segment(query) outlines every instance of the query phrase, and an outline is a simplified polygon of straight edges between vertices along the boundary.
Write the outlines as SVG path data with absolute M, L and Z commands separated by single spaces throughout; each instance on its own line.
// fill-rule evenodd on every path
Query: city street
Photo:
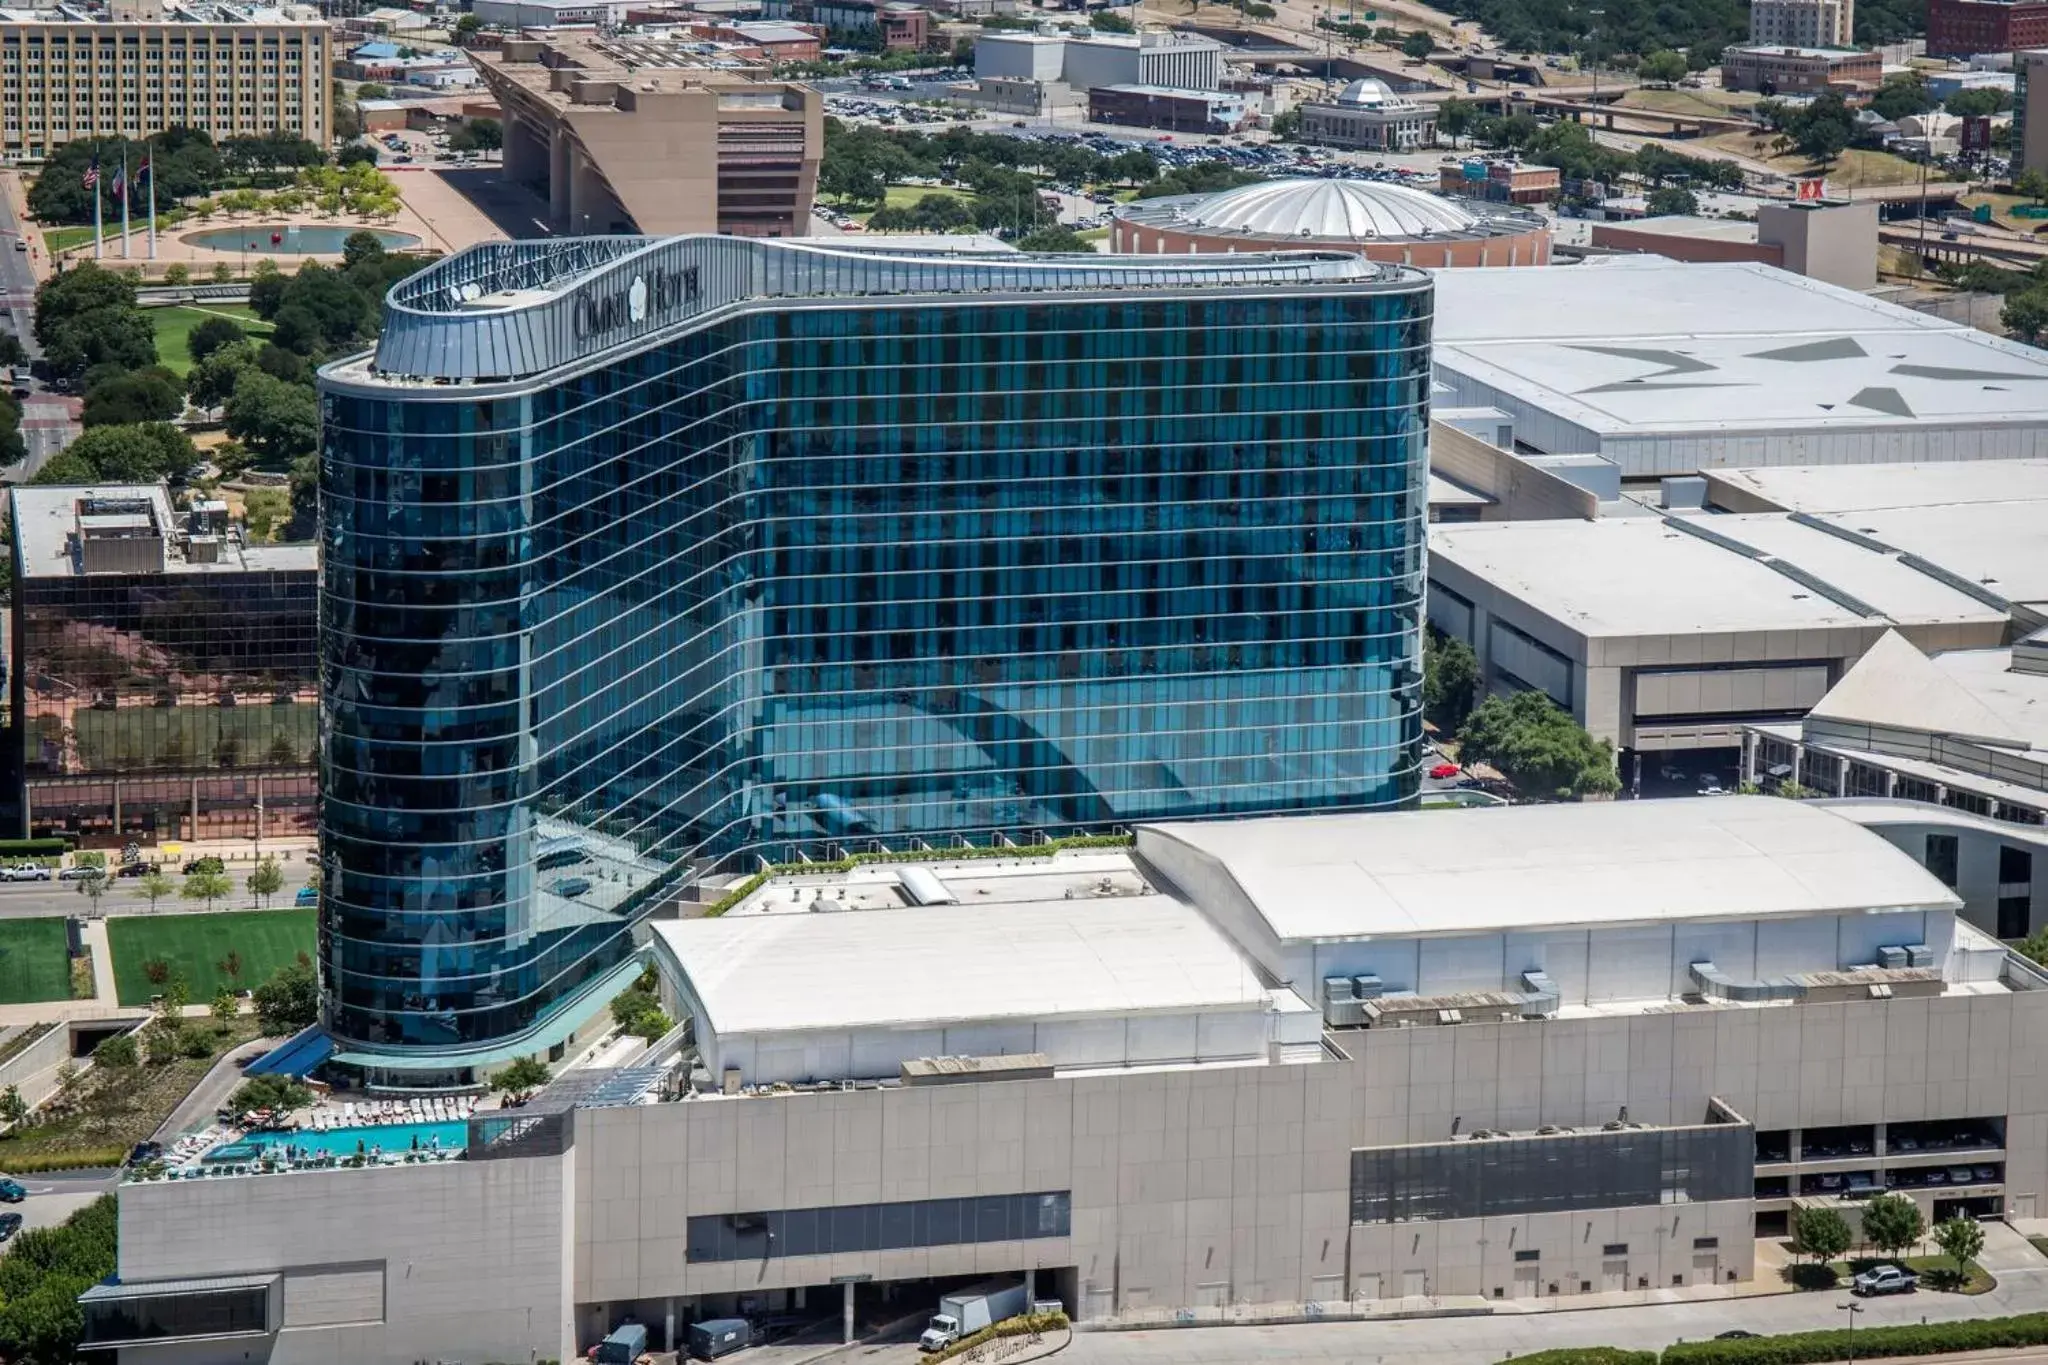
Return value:
M 1075 1362 L 1141 1362 L 1145 1365 L 1203 1365 L 1254 1360 L 1336 1361 L 1412 1365 L 1487 1365 L 1511 1356 L 1560 1347 L 1606 1345 L 1629 1349 L 1660 1349 L 1682 1339 L 1697 1340 L 1735 1329 L 1769 1334 L 1843 1327 L 1849 1318 L 1839 1305 L 1852 1301 L 1846 1291 L 1666 1302 L 1577 1311 L 1501 1312 L 1483 1316 L 1392 1321 L 1077 1334 L 1067 1356 Z M 2048 1263 L 2000 1271 L 1996 1288 L 1976 1298 L 1930 1292 L 1865 1300 L 1857 1325 L 1868 1327 L 1947 1319 L 1994 1317 L 2048 1309 Z

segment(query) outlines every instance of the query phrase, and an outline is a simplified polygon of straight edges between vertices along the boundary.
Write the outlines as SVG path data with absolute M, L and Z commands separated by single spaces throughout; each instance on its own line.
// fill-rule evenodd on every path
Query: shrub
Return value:
M 285 1077 L 262 1076 L 247 1081 L 238 1088 L 229 1099 L 227 1108 L 238 1114 L 260 1109 L 297 1109 L 311 1104 L 313 1097 L 309 1087 Z
M 17 1154 L 0 1145 L 8 1172 L 15 1175 L 63 1171 L 103 1169 L 122 1166 L 130 1152 L 128 1146 L 82 1147 L 50 1152 Z
M 1061 1330 L 1068 1326 L 1068 1320 L 1063 1311 L 1042 1314 L 1030 1313 L 1011 1318 L 960 1339 L 931 1357 L 931 1365 L 963 1355 L 993 1339 Z M 1654 1362 L 1654 1354 L 1647 1357 Z
M 2048 1312 L 2003 1318 L 1854 1329 L 1853 1346 L 1856 1359 L 1927 1355 L 1986 1350 L 2006 1350 L 2048 1344 Z M 1663 1352 L 1662 1365 L 1813 1365 L 1847 1358 L 1851 1345 L 1849 1328 L 1726 1341 L 1679 1342 Z
M 74 866 L 105 869 L 107 865 L 106 854 L 102 851 L 78 851 L 73 858 Z
M 104 1067 L 122 1068 L 135 1066 L 139 1059 L 137 1045 L 132 1033 L 126 1033 L 107 1039 L 96 1046 L 92 1055 L 96 1063 Z
M 1609 1347 L 1588 1347 L 1584 1348 L 1561 1348 L 1512 1357 L 1514 1365 L 1658 1365 L 1657 1352 L 1627 1350 Z

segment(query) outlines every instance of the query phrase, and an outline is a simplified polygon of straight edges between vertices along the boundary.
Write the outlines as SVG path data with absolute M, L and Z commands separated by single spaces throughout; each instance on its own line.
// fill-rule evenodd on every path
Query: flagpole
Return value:
M 130 225 L 130 205 L 131 197 L 128 181 L 128 162 L 125 138 L 122 145 L 122 166 L 120 176 L 116 183 L 121 201 L 123 239 L 122 244 L 122 259 L 130 259 L 132 255 L 132 243 Z
M 148 180 L 149 204 L 149 258 L 154 261 L 157 257 L 157 236 L 156 205 L 154 189 L 155 181 L 153 163 L 153 139 L 146 153 L 145 170 Z
M 95 158 L 92 190 L 94 201 L 94 245 L 95 249 L 94 256 L 96 261 L 103 259 L 103 220 L 102 191 L 98 182 L 97 167 L 97 158 Z

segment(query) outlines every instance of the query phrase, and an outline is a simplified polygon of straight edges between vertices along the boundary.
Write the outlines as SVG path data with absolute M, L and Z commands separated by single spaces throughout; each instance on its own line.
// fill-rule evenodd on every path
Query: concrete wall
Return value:
M 2032 855 L 2033 880 L 2023 891 L 2016 884 L 2003 894 L 2028 894 L 2032 929 L 2048 928 L 2048 829 L 1990 820 L 1967 812 L 1913 802 L 1849 798 L 1827 802 L 1872 829 L 1924 866 L 1928 836 L 1939 833 L 1957 838 L 1957 880 L 1954 891 L 1965 900 L 1964 918 L 1987 933 L 1997 933 L 2000 849 L 2009 845 Z
M 1823 205 L 1766 204 L 1758 207 L 1758 242 L 1779 249 L 1785 270 L 1857 291 L 1875 288 L 1879 222 L 1876 202 Z
M 72 1027 L 60 1023 L 0 1066 L 0 1088 L 18 1087 L 23 1098 L 31 1107 L 41 1104 L 58 1090 L 58 1070 L 72 1058 Z M 82 1070 L 93 1065 L 88 1059 L 76 1063 Z
M 1482 510 L 1481 520 L 1596 519 L 1599 501 L 1592 493 L 1510 454 L 1467 432 L 1435 420 L 1430 427 L 1430 471 L 1494 499 L 1494 504 Z
M 1775 266 L 1783 266 L 1782 248 L 1753 240 L 1743 241 L 1658 230 L 1656 218 L 1637 222 L 1594 223 L 1591 230 L 1591 245 L 1612 250 L 1653 254 L 1674 260 L 1690 262 L 1730 262 L 1753 261 Z
M 567 1156 L 310 1172 L 189 1182 L 129 1183 L 120 1189 L 119 1271 L 124 1280 L 283 1272 L 283 1329 L 260 1357 L 273 1365 L 407 1365 L 423 1359 L 520 1361 L 571 1356 L 568 1213 L 574 1198 Z M 122 1360 L 201 1365 L 243 1357 L 243 1343 L 226 1355 L 218 1342 L 122 1351 Z

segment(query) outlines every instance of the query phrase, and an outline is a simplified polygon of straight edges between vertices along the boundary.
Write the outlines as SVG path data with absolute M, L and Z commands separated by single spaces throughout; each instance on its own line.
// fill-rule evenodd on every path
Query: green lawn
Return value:
M 225 984 L 251 989 L 302 953 L 313 954 L 316 943 L 316 911 L 312 908 L 211 913 L 109 916 L 107 926 L 120 1005 L 145 1005 L 162 988 L 149 980 L 146 964 L 159 958 L 169 964 L 172 975 L 184 979 L 193 1003 L 207 1002 Z M 218 965 L 231 950 L 240 956 L 241 972 L 232 984 Z M 231 872 L 238 899 L 246 896 L 241 873 Z M 288 874 L 284 897 L 289 897 L 297 887 Z
M 314 703 L 246 701 L 232 707 L 195 705 L 86 708 L 75 713 L 73 720 L 80 760 L 89 772 L 121 767 L 185 767 L 194 763 L 224 767 L 299 766 L 306 762 L 317 741 L 318 709 Z
M 159 359 L 162 364 L 181 376 L 188 372 L 192 363 L 187 347 L 187 341 L 192 331 L 208 318 L 221 317 L 235 322 L 253 336 L 267 335 L 272 329 L 243 304 L 224 303 L 160 308 L 145 310 L 155 329 Z
M 94 236 L 94 229 L 88 225 L 46 228 L 42 230 L 46 249 L 53 254 L 73 247 L 90 243 Z M 118 224 L 113 238 L 118 243 Z
M 64 919 L 60 917 L 0 920 L 0 1003 L 15 1004 L 70 999 L 70 976 Z

